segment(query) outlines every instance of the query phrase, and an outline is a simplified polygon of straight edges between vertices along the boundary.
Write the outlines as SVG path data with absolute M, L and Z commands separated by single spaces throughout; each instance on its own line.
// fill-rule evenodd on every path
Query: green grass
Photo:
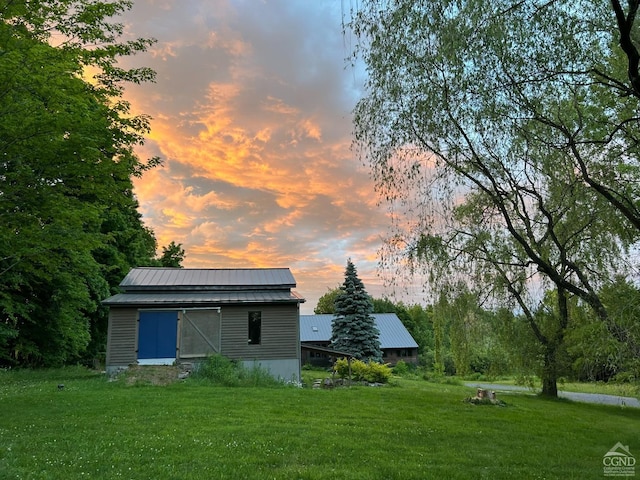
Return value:
M 640 385 L 636 383 L 622 383 L 608 382 L 610 383 L 600 382 L 579 383 L 573 382 L 563 382 L 558 384 L 558 389 L 571 392 L 594 393 L 623 396 L 640 398 Z
M 475 390 L 467 387 L 410 380 L 395 380 L 391 386 L 324 389 L 211 387 L 200 382 L 182 382 L 161 386 L 108 382 L 103 376 L 76 368 L 42 372 L 0 372 L 0 478 L 23 479 L 208 479 L 212 478 L 249 479 L 514 479 L 603 479 L 602 456 L 619 441 L 640 459 L 640 410 L 544 400 L 530 395 L 502 395 L 507 407 L 475 406 L 462 401 Z M 59 392 L 57 384 L 64 383 L 65 389 Z
M 559 390 L 568 392 L 589 393 L 613 395 L 640 398 L 640 383 L 598 382 L 577 382 L 559 381 L 557 385 Z M 491 383 L 509 385 L 523 385 L 523 383 L 512 377 L 505 377 L 493 380 L 482 379 L 482 380 L 475 379 L 463 380 L 468 382 Z M 535 388 L 541 389 L 541 381 L 537 378 L 532 379 Z

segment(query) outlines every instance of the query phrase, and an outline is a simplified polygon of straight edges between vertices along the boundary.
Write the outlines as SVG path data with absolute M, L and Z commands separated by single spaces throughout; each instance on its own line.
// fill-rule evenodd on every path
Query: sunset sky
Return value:
M 129 35 L 156 38 L 159 42 L 145 54 L 135 56 L 126 63 L 131 66 L 150 66 L 157 71 L 157 83 L 128 87 L 126 96 L 136 112 L 153 116 L 152 132 L 140 156 L 161 156 L 165 165 L 146 174 L 134 184 L 146 224 L 153 229 L 161 246 L 175 240 L 186 250 L 185 267 L 208 268 L 289 267 L 297 280 L 297 291 L 307 299 L 300 311 L 311 314 L 321 294 L 342 283 L 347 259 L 351 257 L 369 293 L 379 298 L 384 292 L 377 268 L 377 253 L 389 225 L 384 207 L 379 207 L 369 172 L 352 153 L 352 110 L 362 91 L 364 68 L 348 66 L 345 60 L 351 50 L 351 39 L 342 33 L 341 18 L 351 8 L 348 0 L 135 0 L 133 9 L 122 19 Z

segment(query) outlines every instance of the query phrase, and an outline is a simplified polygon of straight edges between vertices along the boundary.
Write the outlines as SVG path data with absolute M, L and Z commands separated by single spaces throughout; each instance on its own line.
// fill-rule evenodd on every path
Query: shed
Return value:
M 394 365 L 400 360 L 407 362 L 417 364 L 418 360 L 418 345 L 401 321 L 395 313 L 378 313 L 372 315 L 380 333 L 379 338 L 384 362 Z M 332 331 L 332 321 L 335 315 L 329 314 L 317 314 L 315 315 L 300 315 L 300 339 L 302 351 L 301 355 L 303 364 L 308 363 L 314 365 L 323 366 L 330 363 L 329 356 L 323 352 L 305 348 L 309 346 L 329 347 Z
M 235 269 L 193 269 L 145 267 L 132 269 L 120 284 L 122 292 L 102 301 L 109 309 L 106 367 L 109 373 L 133 364 L 156 365 L 198 361 L 215 352 L 243 362 L 248 366 L 259 365 L 270 370 L 273 375 L 288 380 L 300 380 L 299 306 L 305 300 L 293 290 L 297 285 L 289 268 Z

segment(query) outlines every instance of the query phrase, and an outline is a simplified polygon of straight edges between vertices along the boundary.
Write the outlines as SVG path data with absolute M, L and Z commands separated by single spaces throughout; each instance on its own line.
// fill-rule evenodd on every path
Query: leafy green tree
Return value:
M 351 353 L 360 360 L 368 360 L 381 361 L 382 357 L 379 339 L 379 332 L 375 325 L 375 321 L 371 314 L 373 310 L 371 298 L 366 291 L 364 285 L 357 275 L 357 271 L 352 261 L 348 260 L 345 272 L 345 279 L 343 284 L 340 288 L 340 294 L 335 301 L 335 313 L 332 322 L 332 330 L 331 345 L 334 349 Z
M 340 295 L 341 291 L 339 287 L 337 287 L 333 289 L 328 289 L 327 292 L 320 297 L 316 306 L 314 309 L 315 314 L 335 314 L 335 304 L 336 298 Z
M 432 366 L 433 353 L 435 344 L 434 331 L 434 308 L 431 306 L 424 307 L 417 304 L 406 307 L 403 305 L 398 315 L 405 326 L 419 345 L 418 351 L 420 363 L 430 367 Z M 402 309 L 405 309 L 407 315 L 403 315 Z
M 119 284 L 133 266 L 150 266 L 155 265 L 156 240 L 152 231 L 144 226 L 141 215 L 138 210 L 139 205 L 132 192 L 132 185 L 130 179 L 122 178 L 121 195 L 114 196 L 118 201 L 110 206 L 103 212 L 101 230 L 103 243 L 93 253 L 94 258 L 100 266 L 101 273 L 109 287 L 108 295 L 119 293 Z M 85 351 L 82 355 L 84 361 L 88 364 L 101 359 L 106 349 L 108 321 L 108 308 L 99 304 L 96 313 L 90 316 L 90 331 L 91 339 Z M 106 297 L 99 295 L 95 295 L 95 301 L 99 302 Z
M 373 313 L 397 313 L 399 309 L 397 305 L 387 298 L 377 299 L 372 297 Z
M 477 305 L 474 295 L 465 289 L 460 292 L 456 292 L 451 300 L 442 295 L 438 307 L 438 313 L 446 318 L 445 322 L 448 326 L 449 344 L 457 376 L 467 376 L 471 370 L 471 362 L 474 345 L 482 342 L 482 338 L 476 334 L 478 320 L 480 309 Z
M 574 375 L 577 379 L 590 381 L 631 380 L 640 378 L 640 357 L 637 352 L 640 341 L 640 289 L 623 277 L 618 277 L 601 289 L 600 294 L 619 335 L 615 336 L 609 334 L 607 327 L 594 316 L 592 311 L 579 303 L 572 304 L 572 325 L 567 337 L 567 348 L 573 362 Z
M 521 315 L 516 315 L 510 308 L 499 308 L 495 314 L 496 327 L 495 332 L 507 367 L 503 372 L 515 376 L 520 383 L 534 385 L 533 377 L 540 374 L 542 351 L 541 345 L 536 339 L 533 331 L 528 325 L 528 321 Z
M 433 324 L 434 340 L 434 346 L 433 351 L 434 355 L 433 368 L 434 372 L 438 375 L 444 375 L 445 371 L 445 362 L 446 354 L 449 349 L 449 329 L 448 300 L 444 292 L 441 292 L 439 299 L 434 308 Z
M 139 82 L 152 79 L 154 73 L 147 69 L 124 70 L 116 64 L 120 57 L 145 50 L 151 41 L 118 42 L 123 27 L 111 18 L 132 6 L 128 1 L 65 0 L 34 2 L 17 1 L 0 4 L 0 176 L 3 185 L 0 197 L 0 241 L 5 253 L 0 259 L 0 356 L 4 362 L 26 365 L 54 365 L 77 359 L 86 349 L 104 313 L 99 304 L 109 293 L 122 262 L 110 262 L 136 246 L 128 243 L 133 237 L 148 252 L 155 253 L 155 238 L 141 223 L 132 189 L 131 177 L 157 164 L 157 158 L 143 163 L 133 152 L 148 130 L 148 118 L 129 116 L 129 105 L 119 98 L 127 81 Z M 84 78 L 87 71 L 97 72 L 91 82 Z
M 185 257 L 185 252 L 181 244 L 177 244 L 173 241 L 167 246 L 163 247 L 163 252 L 158 260 L 161 266 L 165 267 L 182 268 L 182 263 Z
M 598 294 L 598 286 L 604 284 L 614 270 L 623 269 L 624 248 L 638 239 L 633 210 L 638 203 L 636 184 L 640 177 L 637 162 L 639 132 L 633 115 L 638 100 L 617 96 L 629 84 L 615 44 L 620 32 L 606 2 L 578 4 L 559 1 L 543 3 L 475 0 L 452 2 L 398 0 L 393 2 L 362 1 L 350 26 L 362 41 L 355 52 L 365 60 L 369 74 L 366 94 L 355 110 L 356 140 L 371 165 L 378 189 L 401 218 L 416 211 L 419 218 L 399 223 L 388 245 L 406 260 L 422 265 L 433 282 L 441 285 L 447 275 L 453 285 L 465 276 L 469 283 L 521 311 L 543 349 L 544 395 L 557 396 L 557 359 L 569 322 L 568 304 L 576 297 L 588 304 L 611 335 L 618 335 Z M 553 287 L 557 304 L 551 317 L 540 316 L 532 279 Z M 555 326 L 546 329 L 550 317 Z

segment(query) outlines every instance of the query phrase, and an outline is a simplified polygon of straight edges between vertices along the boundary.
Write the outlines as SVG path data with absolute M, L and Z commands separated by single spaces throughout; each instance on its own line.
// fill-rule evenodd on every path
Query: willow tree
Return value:
M 372 169 L 376 185 L 394 213 L 394 226 L 382 263 L 401 257 L 415 268 L 425 268 L 428 278 L 442 285 L 444 276 L 461 278 L 519 309 L 544 349 L 543 394 L 556 396 L 556 358 L 570 320 L 567 305 L 573 296 L 590 306 L 612 335 L 622 340 L 626 333 L 615 329 L 597 292 L 614 270 L 623 271 L 626 249 L 636 241 L 640 232 L 634 222 L 634 210 L 638 204 L 638 143 L 637 98 L 628 94 L 629 76 L 624 52 L 617 46 L 621 30 L 609 2 L 594 2 L 374 0 L 360 2 L 349 24 L 359 41 L 354 54 L 364 60 L 368 73 L 365 95 L 355 108 L 355 142 Z M 542 328 L 537 313 L 541 290 L 550 288 L 556 290 L 557 315 Z

